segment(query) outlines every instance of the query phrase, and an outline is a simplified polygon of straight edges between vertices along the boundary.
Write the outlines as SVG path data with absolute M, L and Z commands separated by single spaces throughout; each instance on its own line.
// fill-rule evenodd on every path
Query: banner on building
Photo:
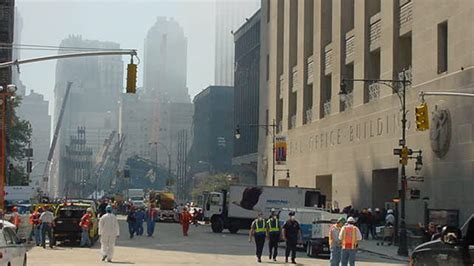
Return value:
M 285 164 L 287 159 L 287 145 L 286 136 L 277 136 L 275 142 L 275 160 L 277 164 Z

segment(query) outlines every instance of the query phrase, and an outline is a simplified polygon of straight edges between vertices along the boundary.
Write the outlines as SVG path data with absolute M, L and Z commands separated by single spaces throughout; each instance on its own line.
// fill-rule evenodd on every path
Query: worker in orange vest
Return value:
M 12 210 L 13 211 L 10 220 L 16 227 L 16 232 L 18 232 L 20 225 L 21 221 L 20 216 L 17 210 L 17 207 L 13 207 Z
M 341 266 L 347 266 L 349 262 L 350 266 L 355 266 L 356 254 L 357 249 L 358 245 L 358 241 L 362 240 L 362 235 L 358 227 L 355 226 L 356 221 L 353 217 L 349 217 L 346 225 L 342 227 L 339 235 L 339 239 L 341 242 L 342 247 L 341 256 Z
M 344 225 L 346 221 L 344 217 L 340 217 L 337 221 L 337 223 L 331 225 L 329 233 L 329 244 L 331 253 L 330 254 L 330 266 L 338 266 L 340 265 L 341 257 L 341 241 L 339 240 L 339 236 L 341 229 Z
M 79 224 L 82 230 L 80 246 L 83 247 L 87 246 L 88 247 L 92 246 L 91 245 L 91 241 L 89 235 L 89 229 L 91 225 L 92 213 L 92 209 L 88 207 L 86 212 L 82 217 Z
M 188 236 L 189 225 L 192 218 L 191 214 L 188 211 L 186 207 L 184 207 L 182 212 L 180 216 L 180 222 L 182 226 L 183 234 L 184 236 Z
M 39 246 L 41 243 L 41 239 L 40 222 L 39 218 L 42 212 L 43 212 L 42 208 L 38 208 L 38 210 L 33 212 L 30 216 L 29 218 L 29 222 L 32 226 L 32 235 L 34 236 L 35 240 L 36 246 Z

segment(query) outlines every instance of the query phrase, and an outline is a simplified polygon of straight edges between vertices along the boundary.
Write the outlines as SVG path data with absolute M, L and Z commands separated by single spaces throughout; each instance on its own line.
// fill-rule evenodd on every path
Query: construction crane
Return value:
M 43 180 L 41 188 L 43 193 L 47 191 L 48 187 L 48 183 L 51 166 L 52 160 L 59 135 L 65 110 L 66 104 L 69 97 L 71 86 L 72 88 L 72 82 L 68 82 L 67 85 L 60 112 L 54 133 L 52 143 L 49 151 L 48 156 L 43 173 Z
M 104 169 L 104 166 L 107 160 L 108 156 L 108 152 L 111 145 L 116 134 L 116 131 L 112 131 L 107 139 L 106 138 L 102 147 L 97 154 L 94 168 L 92 172 L 92 179 L 96 179 L 96 189 L 95 193 L 96 197 L 97 197 L 99 190 L 99 181 L 102 173 Z

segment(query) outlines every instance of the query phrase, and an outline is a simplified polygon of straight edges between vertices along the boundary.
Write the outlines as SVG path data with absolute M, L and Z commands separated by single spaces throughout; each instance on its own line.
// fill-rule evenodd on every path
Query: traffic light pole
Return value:
M 406 132 L 407 128 L 406 109 L 406 89 L 407 85 L 411 84 L 411 81 L 406 79 L 405 71 L 403 71 L 403 80 L 387 80 L 365 79 L 341 79 L 341 88 L 340 95 L 346 95 L 349 93 L 346 89 L 345 82 L 362 82 L 371 84 L 376 83 L 385 85 L 389 87 L 396 93 L 400 100 L 402 115 L 402 120 L 401 118 L 402 126 L 402 133 L 401 138 L 399 142 L 399 146 L 403 149 L 407 146 L 406 143 Z M 405 210 L 406 200 L 406 191 L 407 187 L 406 168 L 405 163 L 401 163 L 400 181 L 401 185 L 400 202 L 400 215 L 399 238 L 399 242 L 398 255 L 403 256 L 408 256 L 407 237 L 406 225 L 405 218 L 406 214 Z M 398 87 L 394 84 L 401 84 L 401 89 Z

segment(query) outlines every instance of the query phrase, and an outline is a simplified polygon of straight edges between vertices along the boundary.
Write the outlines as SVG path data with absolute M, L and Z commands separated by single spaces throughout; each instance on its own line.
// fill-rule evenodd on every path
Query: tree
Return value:
M 6 137 L 8 162 L 14 166 L 11 168 L 7 166 L 7 176 L 10 181 L 9 185 L 28 185 L 27 175 L 25 167 L 23 165 L 26 160 L 26 151 L 31 140 L 32 133 L 32 129 L 29 121 L 19 118 L 14 111 L 15 109 L 19 107 L 21 103 L 21 98 L 17 96 L 13 102 L 10 122 L 8 125 Z
M 192 198 L 196 198 L 201 195 L 206 191 L 210 192 L 215 191 L 220 191 L 224 189 L 229 189 L 232 180 L 230 176 L 228 174 L 224 173 L 220 173 L 218 174 L 210 175 L 206 177 L 200 182 L 196 185 L 195 186 L 192 192 Z

